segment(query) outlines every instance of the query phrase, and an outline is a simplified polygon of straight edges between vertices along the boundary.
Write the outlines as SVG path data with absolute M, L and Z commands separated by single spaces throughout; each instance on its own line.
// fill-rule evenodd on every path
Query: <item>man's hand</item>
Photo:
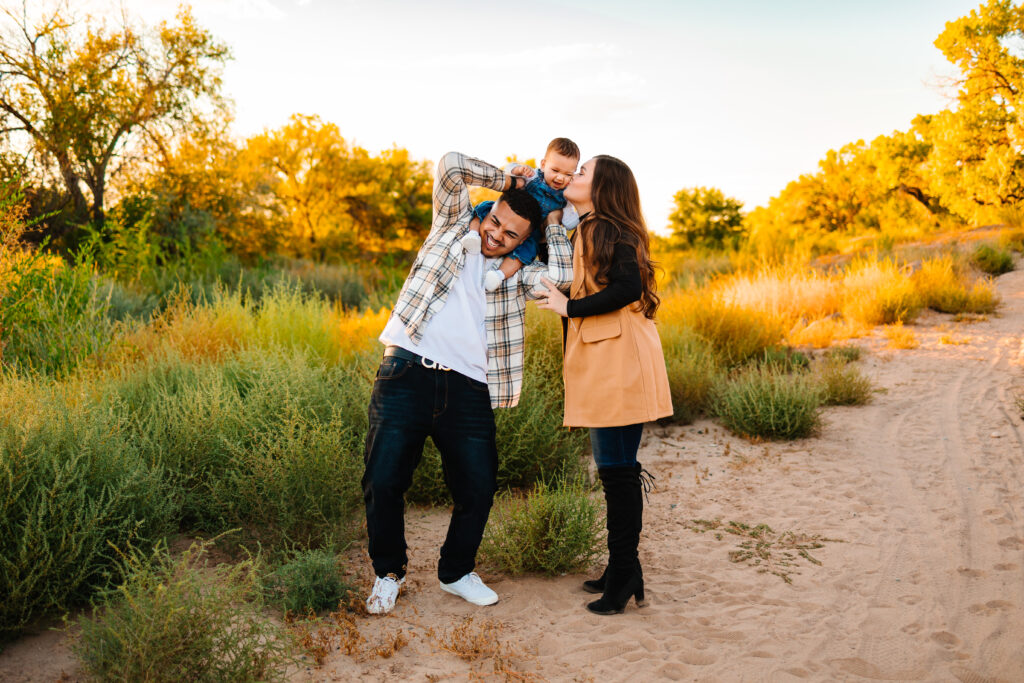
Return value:
M 538 308 L 550 310 L 564 317 L 567 315 L 567 303 L 568 299 L 547 277 L 541 277 L 542 284 L 540 296 L 537 301 Z

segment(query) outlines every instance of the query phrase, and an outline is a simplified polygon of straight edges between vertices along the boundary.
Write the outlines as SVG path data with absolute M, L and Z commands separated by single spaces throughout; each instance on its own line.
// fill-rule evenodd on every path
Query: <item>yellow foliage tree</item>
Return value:
M 175 23 L 162 22 L 152 30 L 133 26 L 126 17 L 120 26 L 112 27 L 90 16 L 77 20 L 66 1 L 59 3 L 37 18 L 25 0 L 20 11 L 5 9 L 0 17 L 4 29 L 0 36 L 0 109 L 4 114 L 5 133 L 24 135 L 38 164 L 60 178 L 74 206 L 76 219 L 103 222 L 109 180 L 140 138 L 167 135 L 190 124 L 201 108 L 200 104 L 220 106 L 221 68 L 229 56 L 229 49 L 196 23 L 188 7 L 179 10 Z M 87 200 L 83 186 L 90 192 Z
M 929 120 L 934 148 L 927 164 L 932 190 L 944 204 L 968 222 L 988 221 L 999 207 L 1024 201 L 1024 118 L 1024 59 L 1019 41 L 1024 34 L 1024 8 L 1008 0 L 990 0 L 969 15 L 948 23 L 934 44 L 962 73 L 957 82 L 957 107 L 935 114 Z
M 295 114 L 284 127 L 251 137 L 240 152 L 239 167 L 244 174 L 265 177 L 282 216 L 286 217 L 281 241 L 285 249 L 298 256 L 322 258 L 329 253 L 350 255 L 363 254 L 378 255 L 391 250 L 412 250 L 429 228 L 431 180 L 428 163 L 412 161 L 405 149 L 393 148 L 375 156 L 345 140 L 336 124 L 322 121 L 319 117 Z

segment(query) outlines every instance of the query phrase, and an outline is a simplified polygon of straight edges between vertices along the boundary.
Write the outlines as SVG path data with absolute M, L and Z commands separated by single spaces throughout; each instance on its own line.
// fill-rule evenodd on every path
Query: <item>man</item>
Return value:
M 447 485 L 455 503 L 450 524 L 440 555 L 438 574 L 442 589 L 480 606 L 496 603 L 499 597 L 474 573 L 475 559 L 496 490 L 497 456 L 493 408 L 516 406 L 522 381 L 526 298 L 536 298 L 533 290 L 544 276 L 563 289 L 571 283 L 571 248 L 561 225 L 547 225 L 548 264 L 534 262 L 491 292 L 484 292 L 483 277 L 534 230 L 540 228 L 540 207 L 522 188 L 526 181 L 477 159 L 451 151 L 439 163 L 433 191 L 434 216 L 431 231 L 419 251 L 380 339 L 386 346 L 370 401 L 363 484 L 370 555 L 377 578 L 367 603 L 368 612 L 379 614 L 391 612 L 405 579 L 407 559 L 404 531 L 404 498 L 427 436 L 431 436 L 441 455 Z M 505 191 L 488 211 L 470 205 L 469 184 Z

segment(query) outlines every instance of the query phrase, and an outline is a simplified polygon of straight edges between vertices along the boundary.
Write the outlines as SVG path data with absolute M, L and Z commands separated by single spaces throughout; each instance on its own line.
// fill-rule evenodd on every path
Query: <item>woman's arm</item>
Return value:
M 643 287 L 635 247 L 620 240 L 616 245 L 613 252 L 612 266 L 609 272 L 609 284 L 599 292 L 579 299 L 570 299 L 567 303 L 567 316 L 579 318 L 607 313 L 620 309 L 640 299 L 643 292 Z

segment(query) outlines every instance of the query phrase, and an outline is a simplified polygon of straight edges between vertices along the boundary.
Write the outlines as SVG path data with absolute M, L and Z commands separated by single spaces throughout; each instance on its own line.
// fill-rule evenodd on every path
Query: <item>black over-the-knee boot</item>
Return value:
M 640 467 L 638 463 L 635 467 L 609 468 L 599 468 L 598 473 L 604 488 L 607 507 L 609 562 L 604 577 L 603 593 L 601 598 L 587 605 L 588 610 L 601 615 L 621 613 L 631 597 L 635 597 L 638 606 L 645 605 L 643 578 L 638 557 L 639 537 L 642 525 L 643 492 L 640 477 Z
M 596 594 L 604 594 L 608 571 L 607 564 L 601 575 L 598 579 L 587 580 L 583 582 L 583 588 L 585 592 Z M 635 466 L 636 471 L 640 480 L 641 487 L 645 494 L 654 487 L 653 476 L 649 471 L 643 469 L 639 461 Z M 638 534 L 642 529 L 642 500 L 637 511 L 638 518 L 637 522 L 638 528 Z M 642 577 L 642 568 L 638 559 L 637 564 L 637 569 Z

